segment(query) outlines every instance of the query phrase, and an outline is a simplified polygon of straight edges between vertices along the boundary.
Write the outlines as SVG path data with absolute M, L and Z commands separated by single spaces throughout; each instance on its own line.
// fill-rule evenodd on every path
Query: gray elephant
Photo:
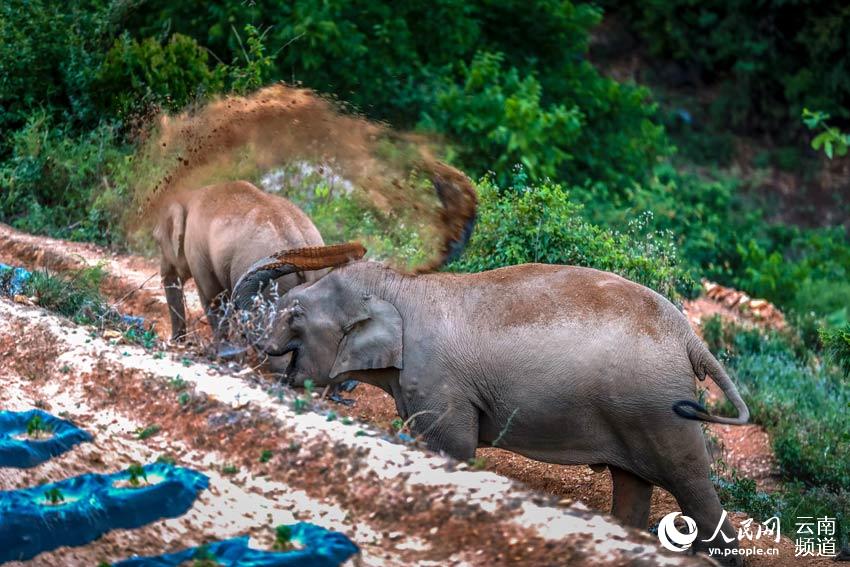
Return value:
M 296 386 L 311 378 L 317 385 L 333 384 L 352 378 L 378 386 L 394 397 L 400 417 L 412 420 L 412 428 L 431 448 L 463 461 L 473 457 L 477 447 L 494 445 L 546 463 L 608 465 L 613 479 L 613 516 L 634 527 L 647 526 L 653 484 L 673 493 L 684 514 L 695 520 L 699 534 L 693 548 L 737 549 L 736 533 L 727 518 L 720 526 L 722 530 L 709 544 L 723 516 L 721 505 L 709 476 L 710 462 L 699 421 L 743 425 L 750 412 L 729 377 L 675 306 L 656 292 L 611 273 L 580 267 L 528 264 L 473 274 L 402 274 L 379 263 L 357 260 L 334 270 L 316 282 L 292 289 L 279 300 L 280 321 L 258 347 L 271 355 L 291 354 L 287 375 Z M 235 287 L 234 302 L 247 308 L 261 283 L 288 273 L 338 264 L 346 245 L 331 247 L 325 255 L 322 248 L 281 253 L 247 273 Z M 711 415 L 695 401 L 695 377 L 703 380 L 708 373 L 739 412 L 736 419 Z M 352 257 L 363 255 L 359 245 L 349 245 Z M 737 555 L 725 562 L 740 562 Z

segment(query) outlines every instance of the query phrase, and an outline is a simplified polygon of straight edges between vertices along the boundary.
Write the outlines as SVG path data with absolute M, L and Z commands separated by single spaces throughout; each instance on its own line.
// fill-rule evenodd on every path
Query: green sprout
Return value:
M 275 542 L 273 546 L 274 550 L 284 551 L 292 549 L 293 545 L 291 540 L 292 536 L 292 531 L 290 527 L 285 525 L 281 525 L 276 528 L 275 533 Z
M 206 544 L 204 544 L 196 549 L 193 558 L 193 567 L 214 567 L 220 565 L 211 552 Z
M 44 422 L 43 418 L 40 415 L 36 414 L 27 422 L 27 435 L 32 438 L 37 439 L 43 435 L 41 434 L 47 434 L 52 432 L 52 428 Z
M 226 475 L 233 475 L 239 472 L 239 471 L 238 467 L 232 464 L 227 464 L 222 467 L 222 473 Z
M 54 487 L 45 491 L 44 494 L 45 498 L 50 504 L 55 505 L 65 501 L 65 499 L 62 493 L 58 487 Z
M 136 487 L 140 486 L 141 482 L 140 479 L 142 479 L 147 483 L 147 478 L 146 473 L 144 469 L 140 463 L 133 463 L 128 469 L 129 477 L 128 481 L 131 486 Z
M 161 428 L 158 424 L 152 424 L 142 429 L 137 432 L 137 439 L 144 440 L 154 436 L 155 435 L 160 432 Z
M 260 464 L 261 463 L 266 463 L 270 461 L 273 456 L 273 452 L 271 450 L 265 449 L 267 450 L 263 450 L 259 459 Z
M 396 418 L 391 421 L 391 426 L 394 431 L 401 431 L 404 426 L 404 421 L 400 418 Z

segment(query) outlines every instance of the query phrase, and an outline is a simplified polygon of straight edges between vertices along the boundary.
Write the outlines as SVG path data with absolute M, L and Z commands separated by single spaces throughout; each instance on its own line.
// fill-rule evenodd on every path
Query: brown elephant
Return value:
M 208 186 L 194 191 L 183 192 L 161 206 L 153 234 L 161 249 L 161 276 L 170 313 L 172 340 L 178 340 L 186 334 L 183 284 L 190 279 L 195 280 L 200 300 L 215 334 L 219 334 L 218 307 L 222 299 L 227 298 L 237 280 L 257 261 L 282 248 L 323 245 L 323 238 L 307 215 L 287 199 L 269 194 L 244 181 L 236 181 Z M 288 274 L 276 280 L 282 293 L 300 283 L 317 280 L 323 271 Z

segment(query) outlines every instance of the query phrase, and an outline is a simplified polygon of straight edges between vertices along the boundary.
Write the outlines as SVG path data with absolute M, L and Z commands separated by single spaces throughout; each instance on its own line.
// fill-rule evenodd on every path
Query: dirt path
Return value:
M 160 289 L 155 262 L 139 257 L 113 255 L 93 245 L 81 245 L 27 235 L 0 225 L 0 261 L 12 264 L 60 269 L 79 266 L 80 260 L 90 265 L 108 259 L 104 266 L 110 275 L 105 293 L 114 300 L 122 299 L 122 309 L 131 314 L 146 317 L 155 323 L 159 336 L 166 337 L 168 329 L 163 295 Z M 563 502 L 580 502 L 594 509 L 605 511 L 610 510 L 611 494 L 610 475 L 606 472 L 597 473 L 585 466 L 564 466 L 542 463 L 496 449 L 479 451 L 486 469 L 519 481 L 530 488 L 554 495 Z M 757 425 L 740 427 L 718 426 L 711 430 L 720 447 L 725 461 L 757 481 L 760 487 L 768 489 L 776 484 L 776 465 L 766 433 Z M 391 429 L 390 423 L 397 417 L 393 400 L 382 391 L 362 384 L 348 396 L 357 400 L 353 408 L 335 407 L 336 413 L 361 419 L 387 432 Z M 731 317 L 741 317 L 738 311 L 717 301 L 701 298 L 686 305 L 686 312 L 693 325 L 698 326 L 701 317 L 717 313 Z M 678 510 L 675 500 L 666 491 L 655 489 L 650 519 L 654 523 L 669 512 Z M 750 561 L 750 565 L 785 565 L 784 561 L 773 558 L 755 558 Z M 196 297 L 189 305 L 195 316 L 195 326 L 204 332 Z

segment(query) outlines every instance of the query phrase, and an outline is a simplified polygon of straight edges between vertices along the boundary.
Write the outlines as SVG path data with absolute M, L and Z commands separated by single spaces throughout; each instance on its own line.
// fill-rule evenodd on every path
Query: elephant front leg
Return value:
M 436 452 L 442 452 L 457 460 L 466 462 L 474 458 L 479 436 L 479 411 L 471 404 L 448 403 L 433 407 L 413 411 L 407 420 L 413 433 L 424 440 L 428 448 Z
M 185 337 L 186 333 L 185 299 L 183 289 L 183 283 L 174 267 L 167 264 L 162 264 L 161 269 L 162 284 L 164 288 L 168 307 L 172 330 L 171 337 L 173 341 L 181 340 Z

